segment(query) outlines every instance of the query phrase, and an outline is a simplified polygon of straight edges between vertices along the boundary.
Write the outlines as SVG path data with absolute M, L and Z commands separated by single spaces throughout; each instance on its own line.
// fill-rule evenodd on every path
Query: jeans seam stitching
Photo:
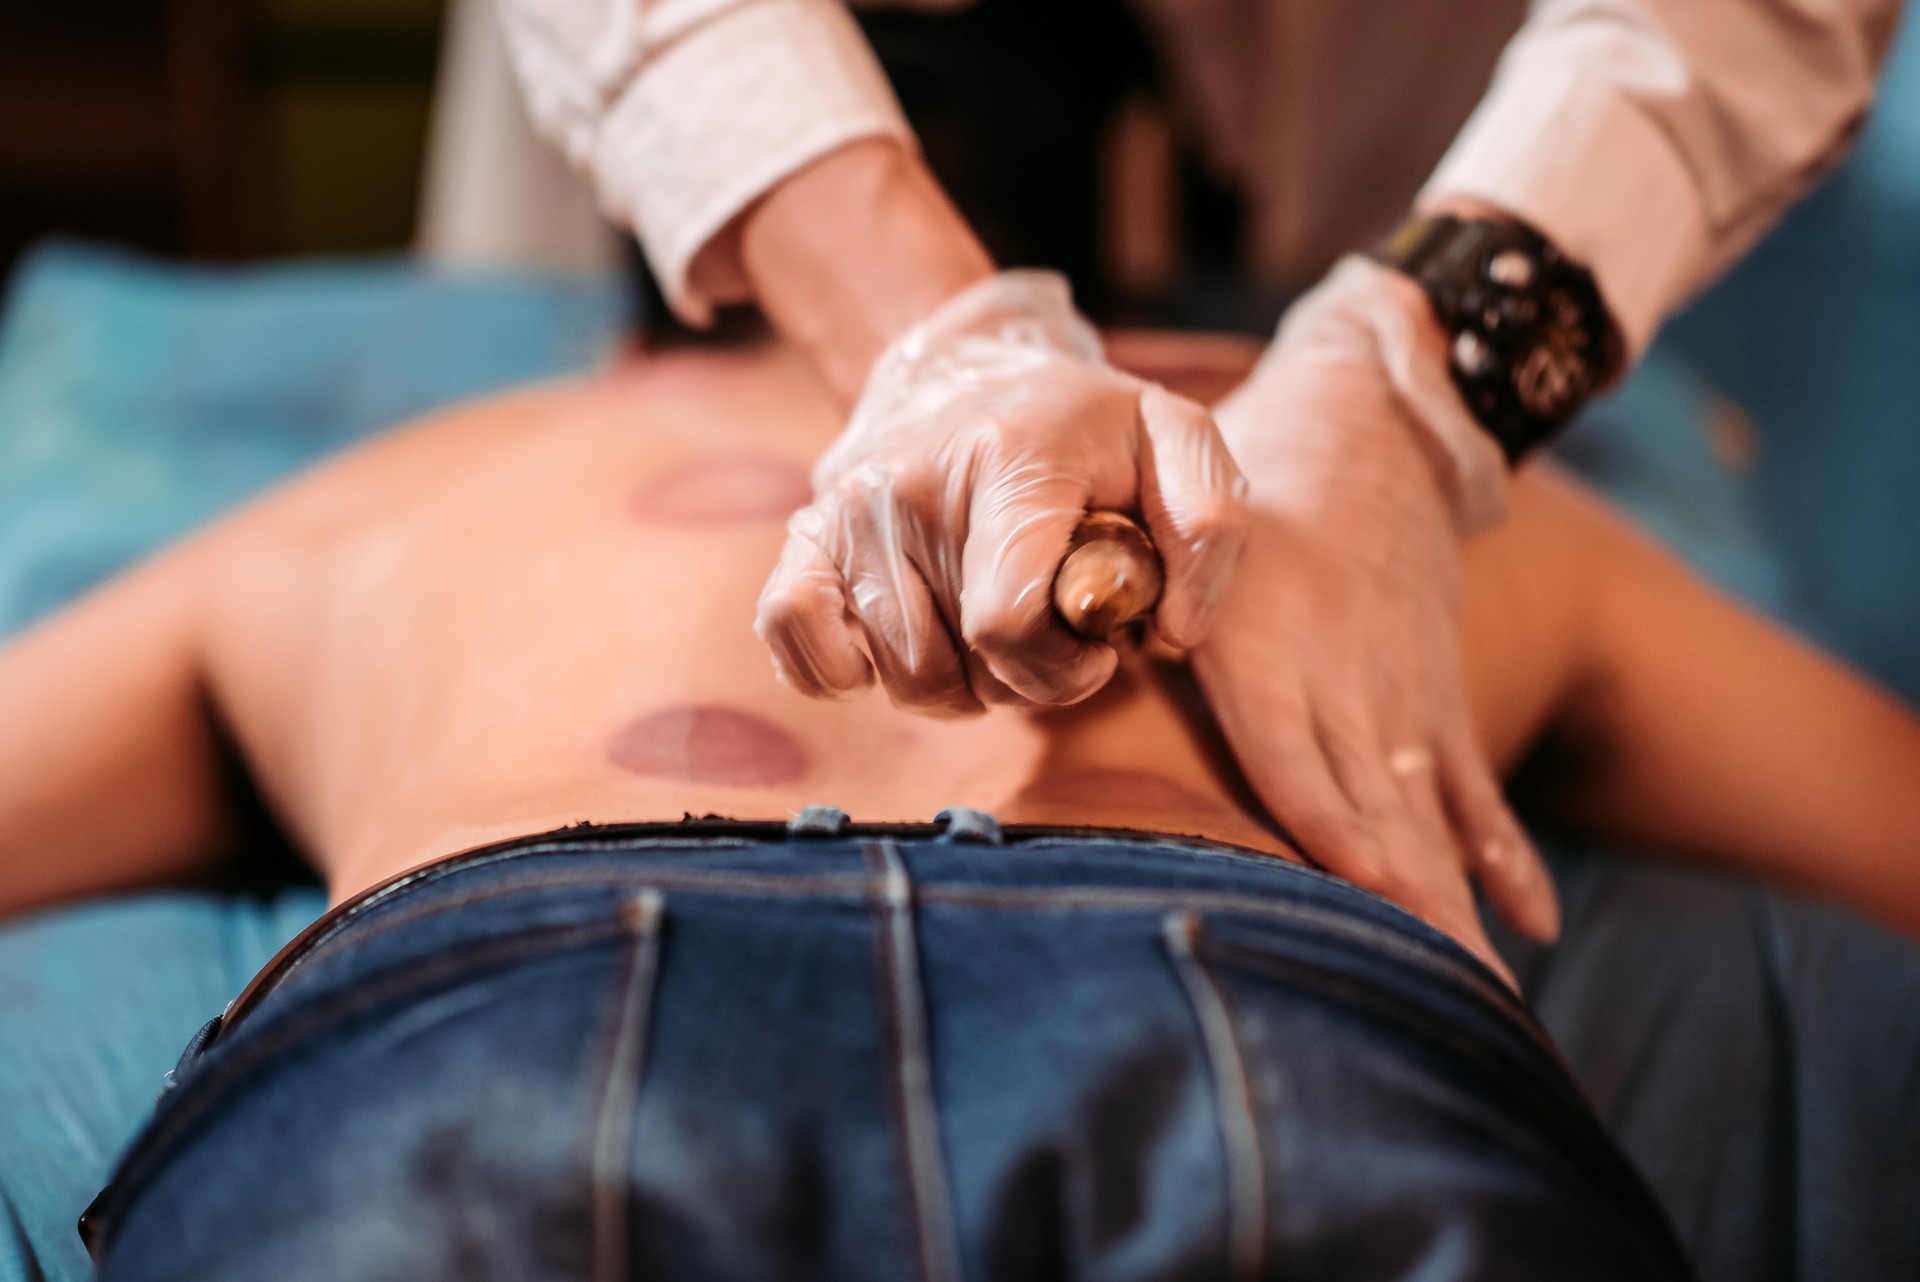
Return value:
M 355 946 L 404 926 L 414 925 L 456 909 L 486 903 L 534 890 L 604 888 L 613 892 L 643 880 L 649 888 L 663 888 L 695 893 L 767 894 L 794 897 L 840 897 L 856 899 L 864 894 L 866 881 L 857 874 L 736 874 L 690 870 L 646 869 L 644 877 L 606 872 L 585 873 L 537 872 L 480 889 L 437 900 L 426 906 L 402 909 L 370 922 L 357 915 L 316 938 L 296 956 L 286 959 L 271 984 L 254 995 L 256 1004 L 316 960 L 350 923 L 356 929 L 352 941 Z M 233 1025 L 228 1026 L 221 1035 L 230 1035 Z
M 589 889 L 602 886 L 611 892 L 626 889 L 639 879 L 648 890 L 665 888 L 694 893 L 713 890 L 748 895 L 768 893 L 795 896 L 856 898 L 864 893 L 865 881 L 857 874 L 816 874 L 806 875 L 709 873 L 647 869 L 644 878 L 611 876 L 605 873 L 541 873 L 463 893 L 359 925 L 354 938 L 355 945 L 405 926 L 410 926 L 457 909 L 487 903 L 530 891 L 550 889 Z M 282 978 L 291 975 L 295 966 L 312 960 L 321 945 L 317 942 L 315 947 L 290 963 Z M 756 878 L 764 877 L 782 884 L 762 885 Z
M 677 840 L 666 837 L 635 838 L 612 844 L 590 841 L 550 841 L 440 860 L 378 887 L 376 891 L 356 901 L 350 900 L 326 929 L 310 940 L 301 952 L 285 960 L 288 971 L 364 915 L 398 895 L 458 873 L 494 866 L 528 856 L 570 853 L 617 853 L 621 848 L 642 848 L 708 846 L 729 849 L 749 848 L 765 844 L 761 841 L 710 836 L 691 836 Z
M 1193 946 L 1203 928 L 1197 916 L 1172 911 L 1162 918 L 1162 938 L 1171 964 L 1198 1025 L 1212 1081 L 1217 1124 L 1221 1135 L 1228 1183 L 1228 1239 L 1229 1277 L 1237 1280 L 1258 1278 L 1264 1267 L 1267 1192 L 1252 1088 L 1224 994 Z
M 638 892 L 625 906 L 621 919 L 627 938 L 621 952 L 620 967 L 611 991 L 615 1007 L 598 1075 L 602 1087 L 591 1130 L 589 1156 L 595 1277 L 601 1282 L 618 1282 L 628 1276 L 628 1237 L 626 1163 L 651 1030 L 665 898 L 651 886 Z
M 1037 906 L 1084 910 L 1185 911 L 1236 914 L 1311 926 L 1378 949 L 1441 979 L 1467 989 L 1475 997 L 1513 1019 L 1513 1001 L 1491 983 L 1453 959 L 1432 957 L 1393 933 L 1307 906 L 1276 902 L 1237 892 L 1096 887 L 1063 889 L 949 883 L 919 888 L 921 902 L 951 906 L 1014 910 Z
M 1558 1073 L 1565 1089 L 1558 1089 L 1518 1052 L 1484 1036 L 1462 1031 L 1456 1020 L 1421 1019 L 1414 1031 L 1430 1044 L 1469 1061 L 1506 1082 L 1549 1125 L 1610 1163 L 1610 1146 L 1603 1140 L 1596 1151 L 1591 1140 L 1601 1127 L 1551 1042 L 1532 1045 Z M 1362 977 L 1328 972 L 1325 967 L 1281 955 L 1255 945 L 1203 935 L 1197 940 L 1196 951 L 1206 953 L 1215 964 L 1326 999 L 1335 999 L 1373 1018 L 1388 1020 L 1403 1028 L 1412 1026 L 1377 982 Z
M 862 844 L 862 852 L 870 870 L 869 899 L 873 932 L 875 972 L 887 1086 L 905 1180 L 919 1274 L 924 1282 L 957 1282 L 960 1271 L 940 1143 L 938 1117 L 932 1097 L 932 1074 L 923 993 L 918 974 L 912 881 L 900 852 L 890 837 Z

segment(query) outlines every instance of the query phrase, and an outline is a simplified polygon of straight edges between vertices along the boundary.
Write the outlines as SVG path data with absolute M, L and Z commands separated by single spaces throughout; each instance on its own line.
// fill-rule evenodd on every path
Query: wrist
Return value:
M 875 358 L 893 339 L 966 288 L 992 275 L 995 265 L 914 150 L 895 140 L 873 139 L 847 146 L 804 168 L 776 188 L 744 216 L 737 231 L 739 259 L 762 309 L 777 332 L 807 355 L 836 396 L 849 405 L 859 394 Z
M 1449 336 L 1418 282 L 1376 262 L 1354 255 L 1340 262 L 1320 285 L 1294 305 L 1238 400 L 1249 402 L 1246 414 L 1230 401 L 1218 412 L 1224 434 L 1250 477 L 1264 468 L 1258 458 L 1275 451 L 1274 469 L 1282 473 L 1299 465 L 1301 453 L 1339 458 L 1349 450 L 1416 462 L 1449 509 L 1457 531 L 1465 535 L 1497 525 L 1504 515 L 1506 463 L 1493 439 L 1471 415 L 1449 377 Z M 1341 387 L 1353 410 L 1328 402 L 1314 415 L 1304 412 L 1304 399 L 1330 387 Z
M 890 342 L 873 361 L 852 411 L 847 434 L 858 435 L 866 424 L 926 420 L 957 399 L 979 391 L 984 383 L 1024 382 L 1045 367 L 1062 361 L 1105 364 L 1098 332 L 1073 307 L 1069 283 L 1056 271 L 1018 269 L 995 273 L 959 291 Z
M 1222 438 L 1255 492 L 1290 492 L 1297 487 L 1322 488 L 1372 484 L 1382 470 L 1400 479 L 1420 478 L 1444 505 L 1448 488 L 1445 463 L 1429 445 L 1426 431 L 1398 395 L 1377 357 L 1325 349 L 1289 351 L 1262 380 L 1252 379 L 1212 409 Z

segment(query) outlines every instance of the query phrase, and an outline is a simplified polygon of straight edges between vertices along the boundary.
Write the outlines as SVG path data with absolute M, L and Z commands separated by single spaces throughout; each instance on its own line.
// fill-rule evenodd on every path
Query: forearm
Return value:
M 840 0 L 657 0 L 629 11 L 635 0 L 501 0 L 512 52 L 536 122 L 592 178 L 603 210 L 636 233 L 672 307 L 694 323 L 703 323 L 717 304 L 756 299 L 779 330 L 809 354 L 842 400 L 852 401 L 876 353 L 899 331 L 992 270 L 992 263 L 924 166 L 878 62 Z
M 1476 197 L 1520 216 L 1593 271 L 1633 354 L 1639 352 L 1665 315 L 1745 249 L 1845 149 L 1866 110 L 1900 7 L 1898 0 L 1845 0 L 1819 9 L 1776 0 L 1541 0 L 1505 55 L 1491 90 L 1431 180 L 1423 198 Z
M 1243 385 L 1220 408 L 1221 427 L 1255 494 L 1274 488 L 1338 503 L 1358 469 L 1392 467 L 1404 481 L 1424 480 L 1460 535 L 1490 529 L 1502 520 L 1507 463 L 1491 434 L 1473 419 L 1449 375 L 1450 338 L 1420 283 L 1402 272 L 1355 257 L 1339 263 L 1319 287 L 1291 306 L 1275 339 Z M 1323 380 L 1301 378 L 1302 366 L 1357 367 L 1371 371 L 1372 393 L 1391 391 L 1371 417 L 1333 412 L 1302 413 L 1293 400 L 1307 392 L 1289 387 Z
M 844 404 L 856 399 L 875 357 L 890 340 L 963 289 L 993 273 L 994 264 L 915 151 L 894 139 L 872 139 L 854 143 L 815 162 L 778 186 L 742 218 L 737 229 L 739 260 L 757 301 L 775 328 L 809 357 Z
M 194 670 L 190 597 L 182 591 L 181 566 L 163 561 L 114 582 L 0 650 L 0 726 L 0 916 L 63 900 L 175 880 L 215 865 L 229 842 L 229 823 L 220 753 Z
M 1489 758 L 1505 774 L 1526 763 L 1516 784 L 1538 810 L 1587 829 L 1704 860 L 1831 898 L 1920 938 L 1920 718 L 1834 660 L 1713 590 L 1614 511 L 1550 468 L 1534 465 L 1515 478 L 1511 519 L 1502 528 L 1467 545 L 1463 569 L 1462 655 L 1477 733 Z
M 1605 539 L 1581 628 L 1587 657 L 1557 738 L 1565 770 L 1553 792 L 1570 818 L 1633 838 L 1678 848 L 1832 898 L 1920 938 L 1920 718 L 1833 659 L 1709 588 L 1641 536 L 1620 527 Z

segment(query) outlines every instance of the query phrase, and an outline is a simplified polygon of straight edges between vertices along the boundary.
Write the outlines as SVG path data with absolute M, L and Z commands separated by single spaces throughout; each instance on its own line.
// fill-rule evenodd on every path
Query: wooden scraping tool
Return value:
M 1150 614 L 1159 601 L 1164 581 L 1162 563 L 1147 533 L 1133 519 L 1114 511 L 1089 511 L 1077 527 L 1053 583 L 1053 605 L 1070 630 L 1087 639 L 1105 641 L 1131 623 Z

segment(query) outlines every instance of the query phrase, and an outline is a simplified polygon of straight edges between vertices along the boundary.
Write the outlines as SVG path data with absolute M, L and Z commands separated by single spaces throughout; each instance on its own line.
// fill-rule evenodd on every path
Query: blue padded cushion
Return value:
M 295 889 L 266 902 L 204 894 L 155 894 L 93 903 L 21 919 L 0 932 L 0 1280 L 85 1279 L 92 1271 L 74 1227 L 78 1215 L 108 1175 L 116 1157 L 149 1112 L 166 1074 L 195 1030 L 223 1007 L 290 937 L 320 913 L 325 897 L 318 889 Z
M 52 245 L 30 256 L 16 272 L 0 332 L 0 636 L 20 627 L 165 541 L 297 467 L 392 422 L 509 384 L 590 367 L 611 352 L 627 328 L 626 293 L 618 280 L 535 277 L 455 278 L 435 275 L 400 260 L 238 270 L 185 269 L 76 245 Z M 154 894 L 41 914 L 0 928 L 0 1282 L 85 1279 L 91 1272 L 73 1225 L 145 1114 L 184 1044 L 324 903 L 318 890 L 294 888 L 268 900 L 209 894 Z
M 398 260 L 230 270 L 180 268 L 96 248 L 54 243 L 29 256 L 15 273 L 0 334 L 0 636 L 298 466 L 384 426 L 503 386 L 587 367 L 605 356 L 626 327 L 626 297 L 618 282 L 598 277 L 445 277 Z

